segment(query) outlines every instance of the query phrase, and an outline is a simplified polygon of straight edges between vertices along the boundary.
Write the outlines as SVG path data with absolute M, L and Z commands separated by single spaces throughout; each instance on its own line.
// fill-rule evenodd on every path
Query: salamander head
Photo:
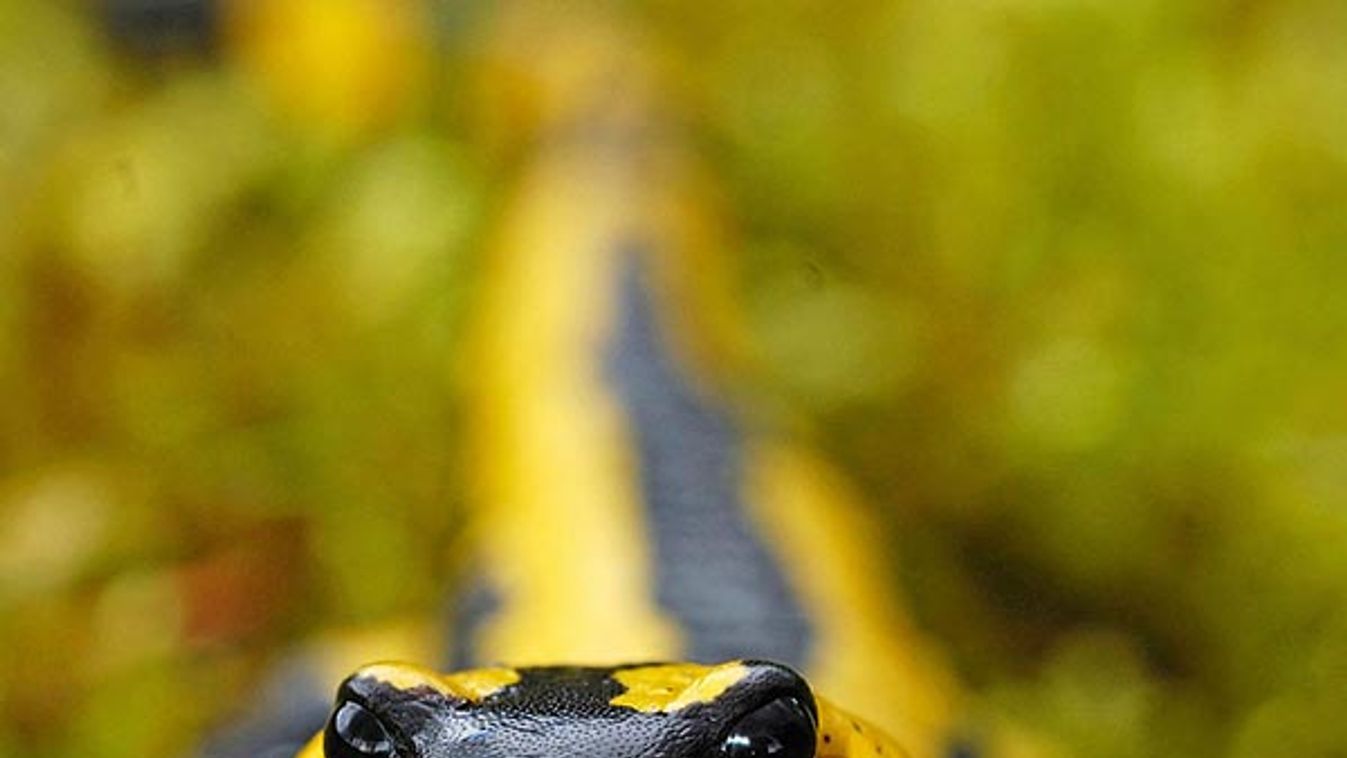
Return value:
M 443 675 L 405 664 L 375 664 L 356 671 L 340 687 L 327 727 L 303 749 L 299 758 L 903 758 L 904 753 L 883 735 L 814 696 L 805 680 L 786 666 L 760 661 L 737 661 L 714 666 L 682 663 L 602 667 L 487 668 Z

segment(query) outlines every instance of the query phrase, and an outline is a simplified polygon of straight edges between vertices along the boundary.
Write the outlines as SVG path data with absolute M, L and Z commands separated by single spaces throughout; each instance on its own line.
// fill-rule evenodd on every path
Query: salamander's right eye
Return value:
M 735 723 L 723 739 L 718 758 L 814 758 L 816 726 L 814 718 L 807 708 L 795 697 L 785 695 L 751 712 Z
M 335 709 L 324 732 L 324 753 L 327 758 L 396 758 L 397 754 L 391 737 L 385 726 L 373 712 L 353 701 L 345 701 Z

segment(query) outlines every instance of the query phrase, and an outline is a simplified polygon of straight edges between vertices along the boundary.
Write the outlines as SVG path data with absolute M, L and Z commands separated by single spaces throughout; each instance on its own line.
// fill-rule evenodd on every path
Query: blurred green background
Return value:
M 1038 0 L 680 3 L 658 1 L 596 7 L 636 26 L 676 76 L 676 96 L 743 243 L 731 258 L 750 328 L 754 393 L 801 418 L 886 517 L 899 561 L 894 578 L 977 692 L 979 708 L 1009 715 L 1081 756 L 1347 756 L 1347 76 L 1347 4 L 1337 0 Z M 0 756 L 178 756 L 247 697 L 262 666 L 313 631 L 439 611 L 465 509 L 458 458 L 463 337 L 485 237 L 524 161 L 529 104 L 487 43 L 499 8 L 486 2 L 341 0 L 200 2 L 0 0 Z

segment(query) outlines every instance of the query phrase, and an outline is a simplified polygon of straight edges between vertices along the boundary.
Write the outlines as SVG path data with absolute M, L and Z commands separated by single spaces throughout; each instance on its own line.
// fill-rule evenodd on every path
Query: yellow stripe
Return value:
M 504 598 L 504 613 L 486 629 L 478 647 L 481 658 L 518 664 L 559 662 L 598 664 L 676 657 L 680 647 L 676 627 L 661 615 L 652 600 L 650 559 L 636 486 L 631 443 L 619 408 L 603 383 L 600 360 L 615 309 L 611 281 L 623 245 L 637 229 L 628 221 L 640 217 L 642 183 L 627 164 L 607 161 L 579 147 L 552 152 L 533 172 L 503 223 L 504 233 L 496 248 L 473 367 L 477 381 L 473 428 L 479 478 L 477 496 L 484 512 L 480 535 L 487 566 Z
M 954 679 L 940 663 L 940 658 L 900 609 L 876 538 L 877 527 L 869 521 L 842 480 L 824 464 L 801 451 L 782 444 L 761 445 L 750 452 L 748 501 L 754 504 L 760 528 L 788 559 L 783 562 L 800 592 L 814 624 L 815 642 L 814 657 L 807 666 L 814 687 L 844 699 L 850 710 L 876 722 L 910 748 L 915 758 L 931 758 L 940 752 L 952 724 L 957 697 Z
M 537 44 L 549 34 L 530 27 L 522 57 L 505 40 L 497 43 L 498 63 L 524 66 L 512 70 L 532 82 L 544 103 L 584 104 L 584 109 L 545 107 L 549 147 L 536 159 L 500 225 L 501 235 L 492 249 L 473 358 L 472 448 L 479 477 L 475 496 L 483 511 L 479 533 L 484 563 L 502 597 L 502 611 L 474 642 L 479 659 L 524 664 L 570 663 L 595 665 L 678 658 L 683 647 L 678 627 L 654 602 L 652 560 L 637 477 L 634 445 L 620 406 L 602 375 L 602 356 L 614 326 L 617 275 L 632 243 L 642 243 L 652 269 L 665 267 L 661 261 L 681 257 L 710 234 L 710 225 L 695 223 L 682 161 L 665 137 L 653 137 L 649 62 L 635 52 L 629 40 L 599 22 L 588 29 L 581 15 L 568 13 L 553 44 Z M 623 97 L 598 99 L 582 86 L 620 87 Z

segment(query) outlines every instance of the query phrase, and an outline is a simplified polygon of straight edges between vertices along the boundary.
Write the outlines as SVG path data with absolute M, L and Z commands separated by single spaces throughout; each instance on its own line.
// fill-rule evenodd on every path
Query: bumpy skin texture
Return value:
M 542 667 L 517 669 L 518 679 L 490 691 L 461 692 L 411 668 L 403 672 L 386 664 L 357 672 L 342 684 L 337 696 L 338 705 L 352 700 L 376 715 L 388 730 L 400 758 L 702 758 L 714 755 L 727 731 L 748 713 L 781 697 L 795 698 L 818 723 L 815 700 L 806 681 L 788 667 L 768 662 L 750 661 L 707 667 L 693 665 L 598 667 Z M 301 758 L 322 757 L 322 734 L 301 754 Z

